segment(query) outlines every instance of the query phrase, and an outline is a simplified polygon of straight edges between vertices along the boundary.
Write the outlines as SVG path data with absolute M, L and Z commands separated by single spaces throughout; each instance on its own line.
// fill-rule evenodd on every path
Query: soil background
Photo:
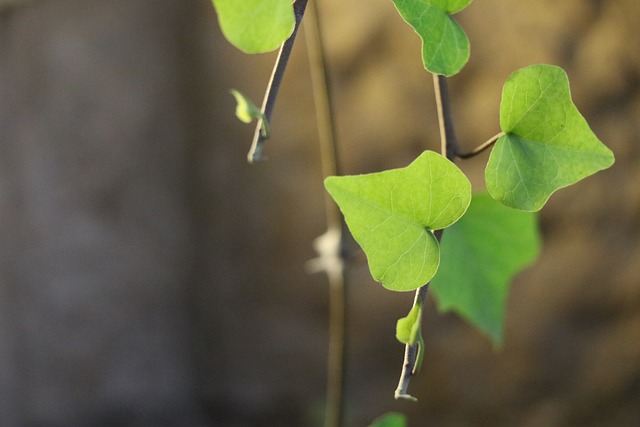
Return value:
M 266 163 L 250 166 L 245 161 L 253 130 L 233 117 L 234 101 L 227 91 L 233 87 L 260 101 L 276 55 L 246 56 L 229 45 L 221 35 L 213 9 L 207 0 L 37 0 L 0 3 L 0 390 L 0 425 L 21 427 L 140 426 L 321 426 L 326 372 L 328 289 L 324 276 L 305 273 L 305 262 L 314 257 L 311 241 L 325 231 L 324 198 L 303 29 L 287 71 L 274 116 Z M 412 294 L 388 292 L 372 280 L 363 262 L 349 268 L 349 327 L 346 426 L 364 426 L 391 409 L 407 414 L 410 426 L 640 426 L 640 59 L 640 7 L 635 0 L 540 0 L 533 2 L 478 0 L 457 16 L 472 41 L 469 65 L 449 81 L 458 138 L 468 150 L 497 132 L 501 86 L 511 72 L 534 63 L 562 65 L 569 75 L 574 101 L 595 132 L 616 154 L 615 166 L 553 196 L 540 215 L 544 249 L 538 262 L 516 278 L 509 294 L 504 349 L 495 352 L 487 338 L 453 314 L 440 313 L 430 298 L 423 329 L 427 348 L 421 374 L 412 381 L 410 390 L 419 403 L 393 401 L 404 350 L 395 339 L 395 321 L 410 309 Z M 334 92 L 341 160 L 345 173 L 363 173 L 406 165 L 424 149 L 438 149 L 439 140 L 431 76 L 421 66 L 420 41 L 387 0 L 321 0 L 320 5 Z M 461 164 L 476 186 L 481 188 L 485 156 Z

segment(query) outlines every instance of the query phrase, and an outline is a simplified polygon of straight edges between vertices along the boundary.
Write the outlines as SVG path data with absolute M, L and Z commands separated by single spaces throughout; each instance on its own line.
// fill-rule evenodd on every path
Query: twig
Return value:
M 304 28 L 309 62 L 320 149 L 323 178 L 340 174 L 338 157 L 334 116 L 332 108 L 331 90 L 329 81 L 319 15 L 316 4 L 312 1 L 309 5 Z M 327 219 L 329 227 L 336 227 L 341 228 L 344 221 L 339 209 L 328 193 L 325 192 Z
M 420 343 L 417 342 L 413 345 L 406 344 L 405 349 L 404 363 L 398 386 L 394 394 L 394 399 L 399 399 L 417 401 L 417 399 L 407 393 L 408 388 L 411 376 L 416 374 L 416 365 L 419 348 Z M 426 299 L 429 284 L 427 283 L 416 291 L 413 306 L 420 305 L 424 308 L 424 303 Z M 420 330 L 418 334 L 422 334 Z
M 452 161 L 457 157 L 460 150 L 455 133 L 446 77 L 442 75 L 433 74 L 434 87 L 441 139 L 441 154 Z
M 299 28 L 307 6 L 308 0 L 296 0 L 293 5 L 295 17 L 295 24 L 294 29 L 290 37 L 282 44 L 267 88 L 261 109 L 264 117 L 270 123 L 278 93 Z M 269 138 L 263 131 L 263 118 L 257 124 L 252 145 L 248 154 L 248 162 L 252 163 L 265 160 L 263 154 L 264 142 Z
M 316 249 L 319 254 L 318 264 L 327 274 L 329 282 L 329 343 L 327 363 L 327 389 L 325 427 L 339 427 L 343 425 L 345 360 L 346 344 L 346 282 L 344 272 L 344 260 L 343 245 L 345 222 L 337 206 L 325 192 L 326 211 L 328 231 L 316 241 Z M 314 1 L 309 4 L 304 28 L 309 61 L 316 115 L 323 177 L 339 174 L 335 125 L 323 42 L 319 15 Z
M 457 157 L 460 150 L 456 139 L 449 97 L 446 76 L 433 74 L 433 78 L 436 102 L 437 107 L 441 140 L 441 154 L 452 161 Z M 405 355 L 404 362 L 398 386 L 394 394 L 395 399 L 417 400 L 407 392 L 411 377 L 415 374 L 419 348 L 421 344 L 417 343 L 413 345 L 406 344 L 405 349 Z M 427 295 L 429 282 L 416 291 L 413 305 L 420 304 L 424 307 L 424 302 Z M 440 241 L 442 236 L 443 230 L 436 230 L 434 234 L 437 240 Z M 421 318 L 417 320 L 421 323 Z

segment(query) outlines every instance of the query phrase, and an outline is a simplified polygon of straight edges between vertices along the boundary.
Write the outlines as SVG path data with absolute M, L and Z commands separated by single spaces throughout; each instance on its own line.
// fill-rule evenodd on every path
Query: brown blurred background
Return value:
M 305 273 L 303 264 L 314 255 L 310 242 L 324 231 L 323 192 L 303 36 L 296 46 L 275 113 L 267 163 L 250 166 L 245 161 L 253 130 L 233 117 L 232 86 L 260 101 L 275 55 L 246 56 L 228 45 L 221 35 L 209 0 L 37 0 L 0 2 L 0 409 L 0 426 L 35 427 L 128 426 L 321 426 L 326 371 L 327 279 Z M 459 140 L 469 149 L 497 132 L 501 85 L 513 70 L 535 63 L 554 63 L 568 70 L 575 102 L 599 137 L 616 153 L 616 166 L 555 194 L 540 216 L 545 247 L 539 262 L 515 279 L 508 303 L 505 348 L 496 354 L 486 338 L 452 314 L 439 314 L 431 300 L 424 325 L 427 349 L 422 373 L 410 385 L 419 403 L 393 401 L 404 349 L 394 338 L 395 321 L 409 309 L 413 295 L 387 292 L 371 280 L 365 263 L 350 268 L 347 426 L 364 426 L 389 409 L 407 413 L 412 426 L 640 426 L 640 178 L 638 139 L 640 128 L 640 10 L 637 0 L 576 0 L 524 2 L 478 0 L 458 16 L 472 41 L 470 64 L 450 82 Z M 437 149 L 439 140 L 430 75 L 421 68 L 419 38 L 401 21 L 390 0 L 320 1 L 333 84 L 344 172 L 367 172 L 405 165 L 425 148 Z M 481 187 L 485 156 L 460 165 Z

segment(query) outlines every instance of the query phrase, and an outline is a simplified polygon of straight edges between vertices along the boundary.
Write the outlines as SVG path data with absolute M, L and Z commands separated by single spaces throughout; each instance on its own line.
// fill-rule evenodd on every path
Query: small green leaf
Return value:
M 254 103 L 241 93 L 233 89 L 229 92 L 235 97 L 237 104 L 235 113 L 238 119 L 245 123 L 251 123 L 255 119 L 260 119 L 262 115 L 260 108 L 256 107 Z
M 418 341 L 420 334 L 421 312 L 421 306 L 419 303 L 414 305 L 407 316 L 402 318 L 397 321 L 396 330 L 396 337 L 401 343 L 406 344 L 413 345 Z
M 488 335 L 498 347 L 503 342 L 503 328 L 506 299 L 510 282 L 517 273 L 537 259 L 541 246 L 536 214 L 512 209 L 502 205 L 485 193 L 474 196 L 468 211 L 463 218 L 444 232 L 441 240 L 442 262 L 439 270 L 431 283 L 431 289 L 436 297 L 440 311 L 453 310 L 459 314 Z
M 419 302 L 416 302 L 407 316 L 398 320 L 396 327 L 396 337 L 400 342 L 411 346 L 418 345 L 415 364 L 413 370 L 414 375 L 420 370 L 424 353 L 424 340 L 421 334 L 422 306 Z
M 614 154 L 600 142 L 571 100 L 568 77 L 562 68 L 549 65 L 535 65 L 518 70 L 510 76 L 504 86 L 500 111 L 500 124 L 505 135 L 498 140 L 490 156 L 485 173 L 487 189 L 495 199 L 508 206 L 528 211 L 536 211 L 542 208 L 553 192 L 577 182 L 586 177 L 611 166 L 614 162 Z
M 422 40 L 422 55 L 424 67 L 431 73 L 451 76 L 458 73 L 468 61 L 470 53 L 470 46 L 469 41 L 463 29 L 451 15 L 460 11 L 470 4 L 472 0 L 392 0 L 401 16 L 416 32 Z
M 414 290 L 428 282 L 434 276 L 439 264 L 439 253 L 438 242 L 433 234 L 434 230 L 445 228 L 457 221 L 465 213 L 471 198 L 471 186 L 465 175 L 451 162 L 435 152 L 426 151 L 407 167 L 376 173 L 352 176 L 330 177 L 325 180 L 325 187 L 339 206 L 354 237 L 367 255 L 370 270 L 374 279 L 390 290 L 401 291 Z
M 394 412 L 390 412 L 376 419 L 369 427 L 407 427 L 407 423 L 405 415 L 400 413 Z
M 270 129 L 268 120 L 259 108 L 248 98 L 237 90 L 232 89 L 230 92 L 234 97 L 237 103 L 235 113 L 237 118 L 244 123 L 251 123 L 254 119 L 261 120 L 262 135 L 266 138 L 268 138 L 270 134 Z
M 275 50 L 292 34 L 295 24 L 295 18 L 291 0 L 213 0 L 213 4 L 216 10 L 221 30 L 228 41 L 236 47 L 246 53 L 263 53 Z

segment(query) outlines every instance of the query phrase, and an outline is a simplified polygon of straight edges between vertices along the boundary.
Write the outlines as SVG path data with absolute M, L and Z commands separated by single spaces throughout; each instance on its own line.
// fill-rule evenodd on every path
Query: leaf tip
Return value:
M 338 181 L 340 177 L 338 176 L 329 176 L 324 179 L 323 183 L 326 190 L 333 196 L 332 192 L 335 188 Z

